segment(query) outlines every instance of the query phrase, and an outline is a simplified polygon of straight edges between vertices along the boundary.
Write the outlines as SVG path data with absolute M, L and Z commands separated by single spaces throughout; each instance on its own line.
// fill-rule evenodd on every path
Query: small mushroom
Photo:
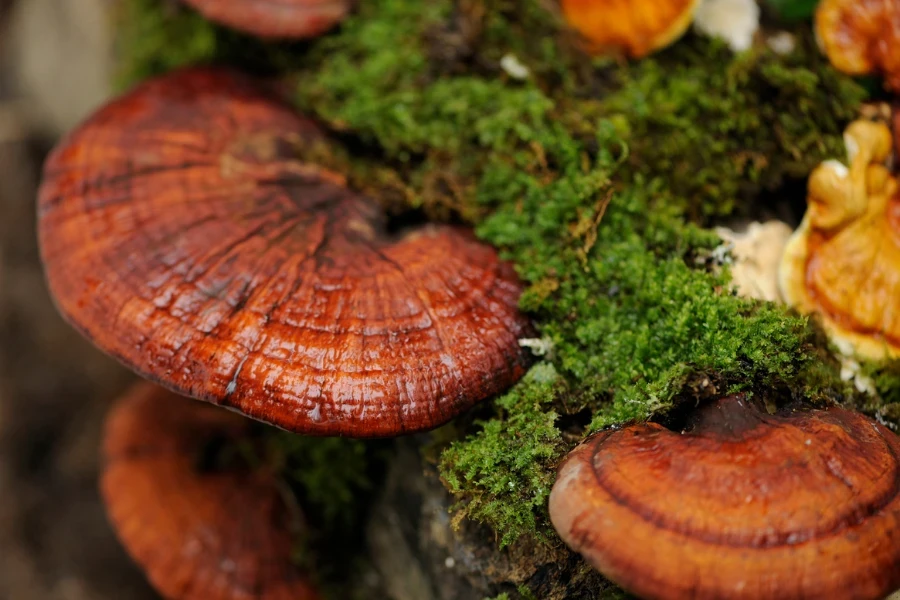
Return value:
M 732 284 L 739 296 L 773 302 L 781 301 L 778 283 L 778 273 L 785 245 L 793 232 L 789 225 L 780 221 L 769 221 L 765 223 L 752 222 L 741 232 L 718 226 L 715 231 L 725 242 L 733 257 L 731 268 Z
M 353 7 L 355 0 L 182 0 L 211 21 L 263 38 L 278 39 L 302 39 L 315 37 L 327 31 L 344 19 Z
M 47 161 L 39 197 L 39 238 L 49 286 L 62 313 L 95 344 L 144 376 L 178 393 L 224 405 L 288 430 L 314 435 L 391 436 L 434 428 L 486 398 L 505 390 L 524 374 L 530 358 L 517 340 L 533 336 L 529 322 L 517 309 L 521 286 L 512 267 L 464 228 L 429 225 L 394 234 L 376 204 L 346 188 L 343 176 L 301 158 L 325 140 L 314 124 L 268 96 L 249 78 L 227 71 L 193 68 L 152 80 L 105 107 L 59 145 Z
M 694 29 L 703 35 L 724 40 L 732 51 L 736 53 L 745 51 L 751 48 L 755 36 L 760 27 L 760 10 L 757 0 L 702 0 L 696 12 L 694 22 Z
M 853 75 L 884 74 L 888 88 L 900 91 L 900 4 L 893 0 L 822 0 L 817 7 L 815 15 L 815 29 L 820 45 L 834 67 L 841 71 Z
M 743 395 L 726 397 L 698 410 L 687 430 L 679 434 L 653 422 L 600 433 L 575 449 L 563 463 L 550 496 L 550 519 L 565 542 L 610 579 L 641 598 L 676 599 L 786 600 L 800 598 L 881 599 L 900 585 L 900 437 L 860 414 L 834 407 L 823 410 L 783 410 L 773 415 Z
M 637 59 L 673 43 L 685 33 L 691 23 L 700 0 L 562 0 L 561 4 L 564 16 L 570 26 L 580 33 L 585 39 L 591 52 L 597 54 L 620 52 Z
M 786 247 L 779 274 L 781 292 L 786 302 L 805 314 L 820 314 L 827 332 L 845 354 L 855 354 L 876 360 L 900 355 L 900 207 L 897 196 L 898 184 L 884 164 L 891 152 L 892 142 L 890 130 L 885 124 L 858 120 L 848 127 L 845 137 L 851 164 L 849 168 L 836 161 L 827 161 L 815 169 L 809 178 L 807 214 Z
M 166 598 L 173 600 L 312 600 L 320 598 L 305 576 L 291 561 L 294 542 L 289 514 L 273 475 L 267 472 L 205 463 L 209 448 L 235 442 L 246 436 L 250 421 L 237 415 L 182 398 L 147 382 L 135 386 L 112 410 L 105 426 L 101 488 L 109 518 L 127 551 L 146 572 L 154 587 Z

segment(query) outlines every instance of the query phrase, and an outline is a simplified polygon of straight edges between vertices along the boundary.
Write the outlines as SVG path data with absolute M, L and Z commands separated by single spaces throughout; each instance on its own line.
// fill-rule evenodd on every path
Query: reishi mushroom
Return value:
M 150 80 L 102 109 L 60 144 L 47 161 L 39 194 L 39 240 L 49 286 L 61 313 L 98 346 L 145 377 L 179 393 L 233 408 L 251 417 L 297 433 L 362 437 L 389 436 L 434 428 L 486 398 L 505 390 L 524 374 L 529 358 L 517 339 L 532 336 L 531 325 L 516 307 L 522 289 L 512 267 L 462 227 L 428 225 L 397 234 L 388 233 L 383 214 L 372 201 L 348 190 L 341 175 L 302 159 L 303 152 L 324 139 L 315 125 L 266 94 L 252 79 L 229 71 L 193 67 Z
M 837 161 L 827 161 L 815 169 L 809 178 L 807 214 L 786 247 L 779 274 L 781 292 L 786 302 L 805 314 L 815 313 L 821 316 L 827 332 L 845 354 L 854 354 L 873 359 L 900 356 L 900 204 L 897 181 L 884 164 L 892 149 L 891 131 L 883 123 L 856 121 L 847 128 L 845 136 L 851 163 L 849 169 Z
M 900 92 L 900 21 L 900 4 L 894 0 L 822 0 L 817 6 L 815 16 L 815 32 L 820 45 L 834 67 L 841 71 L 853 75 L 883 74 L 889 88 Z
M 700 0 L 562 0 L 561 4 L 564 16 L 569 25 L 581 34 L 588 44 L 588 49 L 595 54 L 621 52 L 633 58 L 639 58 L 673 43 L 685 33 L 692 21 Z
M 344 19 L 353 7 L 355 0 L 182 0 L 209 20 L 262 38 L 279 39 L 302 39 L 314 37 L 324 33 Z
M 291 517 L 274 476 L 266 471 L 203 463 L 210 446 L 236 443 L 246 436 L 251 422 L 241 416 L 177 396 L 146 381 L 135 386 L 112 410 L 105 425 L 101 490 L 111 523 L 132 558 L 144 569 L 157 591 L 170 600 L 316 600 L 320 597 L 307 578 L 291 561 L 293 543 Z
M 782 410 L 774 415 L 743 395 L 725 397 L 698 410 L 690 427 L 680 434 L 653 422 L 602 432 L 576 448 L 563 463 L 550 496 L 550 519 L 565 542 L 608 578 L 644 599 L 784 600 L 802 598 L 881 599 L 900 585 L 900 438 L 864 416 L 839 408 Z

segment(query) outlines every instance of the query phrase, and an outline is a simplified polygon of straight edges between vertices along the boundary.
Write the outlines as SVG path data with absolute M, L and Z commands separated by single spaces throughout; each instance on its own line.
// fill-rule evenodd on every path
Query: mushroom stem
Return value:
M 741 435 L 764 422 L 764 417 L 767 413 L 761 400 L 749 397 L 743 393 L 722 398 L 714 402 L 703 405 L 692 414 L 684 433 L 694 435 L 714 435 L 724 438 L 740 439 Z

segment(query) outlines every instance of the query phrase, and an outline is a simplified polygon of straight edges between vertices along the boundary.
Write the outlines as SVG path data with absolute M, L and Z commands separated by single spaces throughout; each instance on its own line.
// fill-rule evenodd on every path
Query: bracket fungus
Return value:
M 834 67 L 848 74 L 855 75 L 884 74 L 888 88 L 900 92 L 900 12 L 900 4 L 894 0 L 822 0 L 817 7 L 815 15 L 815 32 L 820 45 Z
M 110 519 L 122 543 L 162 596 L 174 600 L 318 600 L 319 595 L 291 560 L 294 542 L 290 525 L 290 514 L 273 475 L 264 471 L 205 466 L 202 460 L 210 445 L 236 442 L 246 435 L 250 421 L 235 414 L 177 396 L 152 384 L 142 383 L 134 387 L 111 411 L 105 427 L 101 489 Z
M 884 164 L 891 153 L 892 143 L 890 128 L 881 123 L 857 121 L 848 126 L 845 136 L 851 163 L 849 169 L 838 161 L 827 161 L 815 169 L 809 178 L 807 214 L 786 247 L 779 274 L 781 292 L 786 302 L 805 314 L 816 313 L 821 315 L 827 331 L 843 352 L 877 360 L 900 355 L 900 202 L 897 181 Z
M 688 430 L 678 434 L 652 422 L 600 433 L 572 451 L 561 467 L 550 497 L 550 518 L 564 541 L 607 577 L 641 598 L 680 599 L 784 600 L 802 598 L 881 599 L 900 585 L 900 437 L 864 416 L 840 408 L 792 410 L 786 408 L 772 415 L 742 395 L 726 397 L 697 410 Z
M 302 39 L 315 37 L 327 31 L 344 19 L 353 7 L 353 0 L 182 0 L 209 20 L 262 38 L 279 39 Z
M 343 176 L 300 158 L 324 139 L 314 124 L 265 94 L 252 80 L 229 71 L 192 68 L 151 80 L 103 108 L 57 147 L 46 163 L 39 198 L 39 238 L 49 285 L 61 312 L 95 344 L 146 377 L 182 394 L 230 407 L 249 416 L 297 433 L 362 437 L 390 436 L 436 428 L 481 400 L 504 391 L 523 375 L 530 359 L 517 340 L 534 335 L 529 322 L 517 309 L 521 286 L 510 264 L 500 261 L 494 249 L 477 241 L 469 230 L 460 227 L 428 225 L 395 234 L 388 231 L 384 215 L 373 202 L 346 188 Z
M 692 21 L 700 0 L 562 0 L 561 4 L 564 16 L 569 25 L 584 37 L 592 53 L 600 54 L 612 52 L 621 52 L 633 58 L 640 58 L 675 42 L 686 32 Z

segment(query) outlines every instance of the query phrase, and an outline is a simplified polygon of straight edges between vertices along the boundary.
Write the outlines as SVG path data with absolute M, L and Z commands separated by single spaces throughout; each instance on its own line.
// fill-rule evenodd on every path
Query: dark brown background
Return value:
M 98 438 L 103 416 L 112 399 L 132 379 L 129 374 L 87 344 L 59 318 L 49 299 L 40 268 L 35 237 L 34 197 L 43 155 L 54 139 L 108 92 L 102 82 L 108 70 L 107 42 L 96 16 L 101 0 L 27 0 L 14 6 L 12 0 L 0 0 L 0 558 L 0 600 L 69 600 L 142 599 L 155 597 L 116 542 L 107 523 L 97 494 Z M 77 6 L 81 16 L 73 19 Z

